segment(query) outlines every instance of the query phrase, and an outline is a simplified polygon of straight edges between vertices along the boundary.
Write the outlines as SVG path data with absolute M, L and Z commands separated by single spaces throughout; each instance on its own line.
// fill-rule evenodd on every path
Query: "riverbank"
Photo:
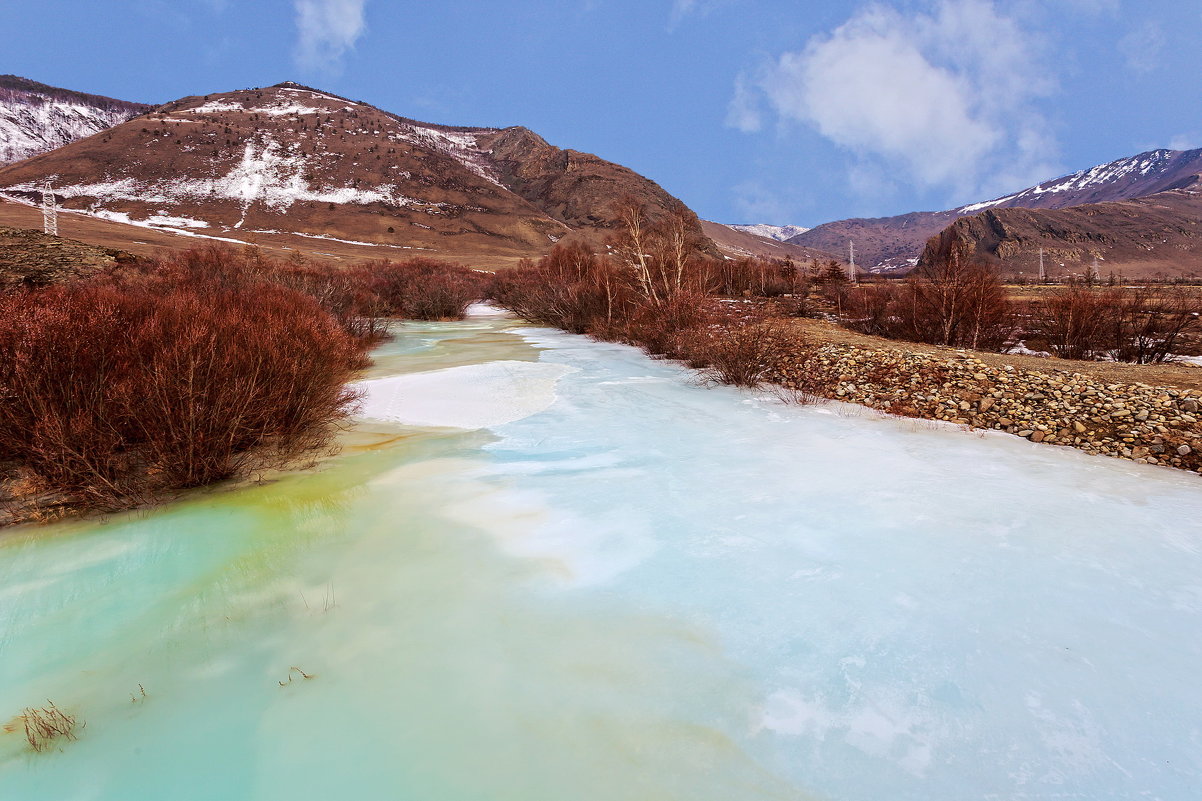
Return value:
M 1003 431 L 1040 443 L 1073 447 L 1087 452 L 1202 473 L 1202 369 L 1170 365 L 1117 365 L 984 353 L 881 339 L 857 334 L 825 321 L 801 320 L 793 324 L 799 338 L 810 345 L 776 361 L 766 376 L 769 381 L 846 402 L 855 403 L 902 416 L 939 420 L 977 428 Z

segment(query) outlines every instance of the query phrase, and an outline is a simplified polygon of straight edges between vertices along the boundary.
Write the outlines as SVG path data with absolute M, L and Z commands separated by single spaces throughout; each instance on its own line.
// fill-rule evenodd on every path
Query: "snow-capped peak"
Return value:
M 792 225 L 779 226 L 767 224 L 726 224 L 730 229 L 784 242 L 809 230 L 809 228 Z
M 1178 151 L 1158 149 L 1090 168 L 1046 182 L 1011 195 L 984 202 L 967 205 L 954 210 L 957 214 L 964 215 L 1003 205 L 1014 206 L 1025 206 L 1041 196 L 1086 192 L 1108 186 L 1133 184 L 1162 170 L 1178 155 Z

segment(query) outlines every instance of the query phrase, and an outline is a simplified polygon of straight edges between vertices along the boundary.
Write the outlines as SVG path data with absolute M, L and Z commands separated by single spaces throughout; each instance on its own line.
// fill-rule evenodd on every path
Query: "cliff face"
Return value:
M 521 126 L 502 130 L 481 140 L 481 146 L 487 148 L 502 183 L 553 218 L 574 228 L 587 227 L 609 228 L 614 224 L 612 206 L 619 199 L 630 196 L 647 206 L 653 216 L 679 202 L 654 182 L 627 168 L 588 153 L 554 147 L 531 131 Z M 696 221 L 696 233 L 701 234 L 700 222 Z

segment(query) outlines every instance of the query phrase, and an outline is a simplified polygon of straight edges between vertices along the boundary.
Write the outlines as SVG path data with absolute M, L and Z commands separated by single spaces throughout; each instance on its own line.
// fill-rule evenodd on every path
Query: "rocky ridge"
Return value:
M 36 230 L 0 227 L 0 290 L 17 286 L 38 287 L 86 276 L 103 270 L 132 262 L 136 257 L 121 250 L 94 246 L 68 239 L 49 235 Z

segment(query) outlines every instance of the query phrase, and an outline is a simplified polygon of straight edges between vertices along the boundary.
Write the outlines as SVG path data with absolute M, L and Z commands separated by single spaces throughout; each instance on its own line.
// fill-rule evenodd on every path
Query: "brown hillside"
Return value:
M 905 271 L 917 261 L 927 240 L 958 219 L 989 209 L 1029 208 L 1051 210 L 1138 198 L 1189 186 L 1202 170 L 1202 150 L 1176 151 L 1162 149 L 1143 153 L 1042 183 L 1008 196 L 947 211 L 917 212 L 893 217 L 847 219 L 824 224 L 791 238 L 790 242 L 837 253 L 846 253 L 849 240 L 854 240 L 858 257 L 867 269 L 883 272 Z
M 1095 258 L 1101 279 L 1113 273 L 1138 278 L 1202 277 L 1202 191 L 1175 190 L 1133 200 L 1086 205 L 1057 210 L 995 209 L 958 220 L 928 242 L 921 260 L 925 265 L 946 254 L 955 242 L 965 242 L 976 256 L 1008 276 L 1037 277 L 1041 248 L 1046 268 L 1051 278 L 1084 277 L 1093 267 Z
M 0 171 L 0 191 L 29 199 L 39 182 L 51 177 L 63 207 L 109 219 L 226 238 L 285 234 L 318 238 L 318 243 L 388 246 L 407 254 L 454 254 L 501 259 L 540 255 L 572 231 L 607 227 L 609 208 L 620 195 L 632 195 L 654 209 L 674 200 L 653 182 L 592 155 L 554 149 L 528 130 L 454 127 L 421 123 L 296 84 L 286 83 L 274 87 L 187 98 L 158 107 L 153 113 Z

